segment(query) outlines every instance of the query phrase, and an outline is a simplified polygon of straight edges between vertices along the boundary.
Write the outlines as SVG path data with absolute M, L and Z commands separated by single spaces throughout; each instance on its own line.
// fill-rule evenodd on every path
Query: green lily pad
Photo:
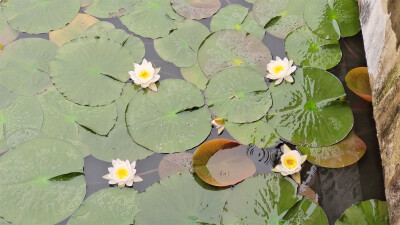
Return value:
M 198 145 L 207 138 L 211 131 L 211 117 L 206 107 L 203 107 L 204 103 L 203 97 L 200 91 L 193 85 L 185 81 L 176 79 L 168 79 L 160 82 L 157 92 L 145 90 L 141 90 L 137 93 L 129 104 L 126 113 L 126 121 L 129 132 L 135 142 L 153 151 L 164 153 L 181 152 L 192 148 Z
M 203 187 L 196 181 L 192 174 L 185 173 L 178 175 L 172 176 L 157 183 L 148 188 L 142 195 L 140 202 L 141 211 L 137 215 L 135 219 L 136 224 L 172 224 L 176 225 L 199 224 L 219 224 L 221 219 L 221 214 L 226 200 L 231 190 L 219 190 L 211 186 Z
M 129 78 L 128 70 L 132 70 L 132 63 L 133 59 L 128 50 L 123 47 L 116 42 L 103 39 L 82 38 L 77 39 L 65 44 L 58 50 L 54 60 L 50 62 L 49 66 L 50 76 L 58 91 L 64 95 L 68 99 L 78 104 L 93 106 L 106 105 L 116 100 L 121 94 L 124 84 Z
M 119 17 L 126 14 L 127 13 L 132 11 L 135 1 L 129 0 L 119 0 L 109 1 L 99 0 L 95 0 L 85 9 L 85 13 L 100 18 L 110 18 Z
M 187 172 L 189 173 L 192 168 L 192 160 L 193 154 L 186 152 L 179 152 L 181 153 L 176 153 L 168 154 L 160 161 L 158 169 L 158 172 L 160 179 L 164 179 L 170 176 Z
M 61 28 L 73 20 L 79 12 L 80 6 L 80 0 L 71 0 L 67 1 L 61 0 L 7 0 L 7 6 L 1 9 L 2 14 L 12 28 L 21 32 L 31 33 L 35 34 L 40 33 L 44 33 Z
M 3 16 L 0 16 L 0 44 L 2 47 L 10 43 L 16 39 L 18 37 L 19 33 L 19 32 L 13 29 L 9 26 L 7 22 Z
M 359 17 L 359 9 L 358 2 L 353 0 L 309 0 L 305 6 L 304 14 L 304 18 L 307 25 L 314 33 L 321 37 L 325 39 L 338 39 L 342 36 L 343 37 L 347 37 L 352 36 L 356 34 L 360 31 L 361 27 Z
M 239 142 L 246 145 L 253 144 L 261 148 L 271 147 L 277 144 L 280 140 L 279 136 L 271 125 L 270 126 L 264 118 L 260 120 L 252 123 L 242 123 L 244 124 L 233 123 L 226 121 L 225 126 L 226 129 L 232 137 Z
M 86 35 L 87 37 L 98 38 L 112 30 L 114 30 L 116 29 L 114 25 L 111 23 L 107 21 L 101 21 L 99 22 L 94 24 L 87 28 L 86 33 Z
M 347 209 L 344 213 L 335 223 L 335 225 L 389 225 L 389 215 L 387 205 L 385 201 L 382 201 L 375 199 L 359 202 L 353 205 Z
M 197 52 L 201 43 L 210 33 L 207 27 L 200 23 L 196 21 L 192 20 L 185 20 L 181 21 L 176 21 L 177 29 L 171 32 L 168 36 L 164 37 L 154 40 L 154 48 L 161 58 L 165 60 L 174 64 L 179 67 L 188 67 L 192 66 L 197 63 Z
M 329 222 L 327 217 L 323 209 L 309 199 L 304 199 L 300 201 L 295 205 L 295 206 L 290 209 L 283 219 L 284 222 L 279 224 L 286 225 L 329 225 Z
M 39 130 L 28 128 L 21 128 L 11 133 L 7 134 L 6 138 L 5 136 L 6 141 L 6 145 L 9 149 L 13 148 L 22 143 L 25 142 L 35 139 L 39 137 L 44 137 L 44 136 Z
M 186 18 L 199 20 L 205 18 L 211 17 L 213 15 L 220 9 L 221 5 L 221 4 L 220 0 L 204 0 L 200 1 L 196 0 L 171 0 L 171 5 L 174 10 L 180 15 Z
M 38 225 L 55 224 L 65 219 L 73 213 L 80 205 L 84 198 L 86 191 L 86 186 L 83 174 L 83 160 L 82 156 L 76 148 L 67 142 L 55 139 L 43 138 L 39 138 L 20 144 L 14 149 L 4 154 L 0 159 L 0 203 L 0 216 L 14 224 Z M 62 179 L 67 176 L 69 179 Z
M 229 67 L 246 66 L 250 67 L 259 72 L 262 76 L 266 75 L 267 65 L 270 61 L 272 57 L 270 52 L 260 39 L 250 34 L 249 36 L 245 31 L 228 30 L 220 31 L 214 33 L 207 38 L 200 48 L 198 54 L 198 62 L 205 75 L 209 78 L 220 71 Z
M 121 21 L 129 30 L 138 35 L 154 39 L 167 36 L 172 30 L 177 29 L 177 27 L 173 20 L 180 20 L 183 18 L 175 13 L 170 5 L 170 1 L 162 0 L 143 0 L 135 5 L 132 12 L 120 17 Z
M 90 5 L 92 3 L 93 3 L 94 0 L 80 0 L 80 6 L 82 7 L 86 7 Z
M 15 100 L 16 96 L 10 92 L 10 91 L 0 84 L 0 109 L 6 108 L 8 106 Z
M 138 208 L 139 192 L 129 188 L 115 188 L 111 187 L 99 191 L 88 197 L 81 206 L 71 217 L 68 222 L 68 225 L 92 225 L 94 224 L 99 225 L 122 224 L 132 224 L 136 214 L 140 209 Z
M 12 224 L 8 222 L 0 217 L 0 225 L 10 225 Z
M 347 87 L 351 90 L 356 94 L 365 100 L 371 102 L 372 100 L 372 93 L 371 86 L 369 81 L 369 77 L 368 68 L 366 67 L 358 67 L 349 71 L 346 75 L 345 80 Z
M 118 115 L 116 123 L 114 127 L 107 136 L 103 136 L 92 133 L 94 132 L 89 131 L 82 127 L 79 128 L 79 135 L 81 142 L 89 146 L 90 152 L 93 156 L 101 160 L 110 162 L 114 159 L 128 160 L 132 162 L 138 160 L 143 159 L 152 154 L 152 152 L 137 144 L 133 141 L 128 132 L 125 121 L 125 111 L 129 102 L 136 93 L 135 85 L 127 83 L 123 90 L 122 96 L 115 101 Z
M 254 18 L 257 23 L 266 28 L 269 33 L 280 38 L 284 38 L 291 32 L 295 30 L 299 27 L 304 26 L 305 24 L 303 17 L 304 6 L 308 0 L 257 0 L 253 6 Z
M 342 57 L 342 53 L 339 44 L 337 40 L 329 40 L 323 39 L 316 35 L 310 30 L 306 26 L 302 26 L 288 35 L 285 41 L 285 49 L 288 56 L 290 58 L 298 65 L 303 66 L 301 67 L 308 66 L 324 69 L 329 69 L 337 65 L 340 61 Z
M 205 89 L 209 80 L 204 74 L 199 65 L 196 62 L 196 64 L 190 67 L 182 68 L 180 68 L 181 73 L 184 79 L 189 82 L 195 85 L 198 89 L 202 90 L 206 90 Z M 1 106 L 1 102 L 0 104 Z
M 193 155 L 193 168 L 197 175 L 204 181 L 209 184 L 222 187 L 236 184 L 251 176 L 256 172 L 256 168 L 252 160 L 247 155 L 247 146 L 227 139 L 213 139 L 215 140 L 207 141 L 198 147 Z
M 42 92 L 47 88 L 52 86 L 48 73 L 48 62 L 53 59 L 58 47 L 53 43 L 47 40 L 39 38 L 28 38 L 18 40 L 8 45 L 4 50 L 0 52 L 0 83 L 10 91 L 16 94 L 31 96 Z
M 298 149 L 304 154 L 302 155 L 307 155 L 307 160 L 319 166 L 331 168 L 339 168 L 351 165 L 355 163 L 365 154 L 367 147 L 365 143 L 352 131 L 346 138 L 334 145 L 328 146 L 327 147 L 313 148 L 298 146 Z
M 278 174 L 265 174 L 263 175 L 258 175 L 247 179 L 235 187 L 227 201 L 224 212 L 222 216 L 222 224 L 279 224 L 279 221 L 283 218 L 287 211 L 295 205 L 301 198 L 301 197 L 296 194 L 297 190 L 297 184 L 291 179 L 282 176 Z
M 340 99 L 346 95 L 342 84 L 339 79 L 332 74 L 321 69 L 313 68 L 304 68 L 302 69 L 297 69 L 293 76 L 295 81 L 294 83 L 284 83 L 277 86 L 270 86 L 270 92 L 272 93 L 273 105 L 267 116 L 267 120 L 276 130 L 281 137 L 297 145 L 306 145 L 310 147 L 315 147 L 328 146 L 336 143 L 344 139 L 352 129 L 354 118 L 348 102 Z
M 253 13 L 248 13 L 248 8 L 238 4 L 231 4 L 224 8 L 219 11 L 212 19 L 210 24 L 210 28 L 213 32 L 227 29 L 240 30 L 247 32 L 261 39 L 263 39 L 265 32 L 264 28 L 259 25 L 254 19 Z
M 271 94 L 267 90 L 268 88 L 263 77 L 262 77 L 254 70 L 248 67 L 234 67 L 223 70 L 212 77 L 204 93 L 209 108 L 216 116 L 228 121 L 235 123 L 243 123 L 256 121 L 263 117 L 272 106 Z

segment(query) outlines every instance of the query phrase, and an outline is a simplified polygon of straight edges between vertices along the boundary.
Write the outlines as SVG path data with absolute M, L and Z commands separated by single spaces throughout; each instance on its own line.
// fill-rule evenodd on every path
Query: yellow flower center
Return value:
M 297 160 L 293 157 L 288 157 L 284 158 L 283 162 L 284 166 L 288 168 L 288 169 L 292 169 L 297 166 Z
M 283 66 L 279 65 L 273 67 L 273 71 L 276 75 L 277 74 L 282 71 L 284 70 Z
M 147 79 L 150 75 L 150 73 L 146 70 L 142 70 L 139 75 L 139 77 L 143 79 Z
M 121 168 L 119 169 L 118 169 L 116 173 L 119 179 L 123 179 L 127 177 L 128 176 L 128 172 L 125 168 Z

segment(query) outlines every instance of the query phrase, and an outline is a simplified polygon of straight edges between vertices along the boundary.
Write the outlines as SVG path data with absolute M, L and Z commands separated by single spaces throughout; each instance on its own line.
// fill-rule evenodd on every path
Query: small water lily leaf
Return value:
M 199 146 L 196 150 L 193 156 L 193 168 L 197 175 L 204 181 L 209 184 L 222 187 L 236 184 L 251 176 L 256 172 L 256 168 L 252 160 L 247 155 L 247 146 L 227 139 L 213 139 L 215 140 L 208 141 Z
M 296 194 L 297 185 L 293 180 L 278 174 L 265 174 L 263 175 L 258 175 L 247 179 L 235 187 L 227 201 L 221 224 L 279 224 L 279 222 L 290 208 L 291 208 L 302 198 Z
M 122 224 L 132 224 L 135 216 L 139 210 L 138 203 L 140 193 L 138 191 L 128 188 L 112 188 L 103 189 L 89 196 L 75 213 L 71 217 L 68 222 L 68 225 L 91 225 L 95 224 L 99 225 Z
M 171 4 L 173 9 L 180 15 L 186 18 L 199 20 L 205 18 L 211 17 L 213 15 L 220 9 L 221 5 L 221 4 L 220 0 L 200 0 L 202 1 L 194 0 L 171 0 Z
M 332 74 L 321 69 L 313 68 L 305 68 L 301 69 L 297 69 L 294 75 L 295 83 L 283 83 L 277 86 L 270 86 L 270 92 L 272 93 L 273 105 L 268 113 L 267 118 L 268 123 L 272 125 L 281 137 L 296 145 L 306 145 L 310 147 L 315 147 L 328 146 L 336 143 L 344 139 L 352 129 L 354 118 L 348 102 L 340 99 L 346 95 L 342 84 L 339 79 Z
M 129 102 L 136 93 L 135 86 L 130 83 L 125 85 L 122 95 L 115 102 L 118 115 L 116 124 L 107 136 L 98 135 L 82 127 L 79 128 L 79 135 L 81 142 L 89 146 L 90 152 L 93 156 L 101 160 L 110 162 L 114 159 L 128 160 L 132 162 L 138 160 L 143 159 L 152 154 L 152 152 L 137 144 L 133 141 L 128 132 L 125 121 L 125 111 Z
M 99 38 L 104 34 L 108 33 L 109 31 L 114 30 L 116 29 L 114 25 L 111 23 L 107 21 L 101 21 L 99 22 L 94 24 L 87 28 L 86 32 L 86 36 L 89 37 L 95 38 Z
M 269 33 L 280 38 L 284 38 L 291 32 L 305 24 L 303 17 L 304 6 L 308 0 L 257 0 L 253 7 L 254 18 L 257 23 L 266 28 Z
M 129 30 L 138 35 L 154 39 L 167 36 L 172 30 L 177 29 L 177 27 L 173 20 L 180 20 L 183 18 L 175 13 L 170 5 L 170 1 L 162 0 L 142 0 L 133 7 L 133 12 L 127 14 L 121 17 L 121 21 Z
M 257 24 L 255 21 L 252 13 L 248 13 L 248 8 L 238 4 L 231 4 L 224 8 L 219 11 L 212 19 L 210 24 L 210 28 L 213 32 L 227 29 L 240 30 L 247 32 L 261 39 L 263 39 L 265 32 L 264 28 Z
M 2 85 L 15 94 L 31 96 L 42 92 L 53 85 L 52 84 L 48 74 L 48 62 L 53 59 L 58 47 L 53 43 L 47 40 L 39 38 L 27 38 L 18 40 L 8 45 L 4 50 L 0 52 L 0 84 Z
M 168 154 L 160 161 L 158 170 L 159 176 L 162 180 L 172 175 L 179 174 L 186 172 L 190 172 L 190 171 L 192 167 L 192 160 L 193 154 L 186 152 L 179 152 L 181 153 L 176 153 Z
M 80 0 L 80 6 L 82 7 L 86 7 L 93 3 L 94 0 Z
M 267 65 L 270 61 L 272 57 L 270 52 L 260 39 L 243 31 L 229 30 L 222 30 L 214 33 L 207 38 L 200 48 L 198 54 L 198 62 L 205 75 L 209 78 L 220 71 L 230 67 L 247 66 L 252 68 L 259 72 L 261 76 L 266 76 Z
M 19 32 L 13 29 L 9 26 L 7 22 L 3 16 L 0 16 L 0 45 L 4 47 L 5 46 L 13 41 L 18 37 L 19 33 Z
M 246 145 L 253 144 L 260 148 L 271 147 L 276 145 L 280 141 L 279 136 L 271 125 L 269 125 L 265 119 L 262 119 L 256 122 L 239 124 L 237 123 L 225 122 L 225 128 L 233 138 L 239 142 Z
M 7 0 L 7 6 L 1 9 L 2 14 L 12 28 L 21 32 L 31 33 L 33 34 L 44 33 L 61 28 L 73 20 L 79 12 L 80 6 L 80 0 L 67 0 L 69 1 L 61 0 Z
M 309 199 L 304 199 L 300 201 L 297 204 L 289 210 L 284 217 L 282 222 L 279 224 L 286 225 L 306 225 L 304 224 L 311 225 L 329 225 L 328 219 L 325 213 L 322 208 Z
M 347 87 L 360 97 L 370 102 L 372 101 L 372 98 L 371 93 L 372 93 L 370 84 L 369 79 L 368 67 L 359 67 L 353 69 L 348 72 L 345 78 L 345 80 Z
M 209 109 L 217 116 L 234 123 L 243 123 L 256 121 L 263 117 L 271 107 L 272 103 L 271 94 L 267 90 L 268 88 L 263 77 L 262 77 L 254 70 L 248 67 L 233 67 L 221 71 L 212 77 L 204 93 Z
M 351 165 L 355 163 L 365 154 L 367 147 L 365 143 L 352 131 L 346 138 L 334 145 L 328 146 L 327 147 L 313 148 L 298 146 L 298 148 L 304 155 L 308 155 L 307 160 L 319 166 L 331 168 L 339 168 Z
M 190 67 L 184 67 L 180 68 L 181 73 L 184 79 L 189 82 L 195 85 L 198 89 L 202 90 L 206 90 L 205 89 L 209 80 L 204 74 L 199 65 L 196 62 L 196 64 Z M 0 104 L 1 106 L 1 102 Z
M 20 144 L 14 149 L 4 154 L 0 159 L 0 203 L 0 216 L 13 224 L 40 225 L 51 225 L 60 222 L 68 217 L 79 207 L 83 200 L 86 193 L 86 185 L 84 176 L 80 175 L 68 180 L 62 181 L 63 180 L 55 181 L 51 179 L 63 175 L 77 172 L 83 174 L 83 158 L 79 151 L 71 144 L 62 140 L 46 138 L 39 138 Z
M 109 1 L 99 0 L 95 0 L 85 9 L 85 13 L 100 18 L 110 18 L 119 17 L 126 14 L 127 13 L 131 12 L 133 9 L 134 4 L 137 0 L 125 0 Z
M 49 67 L 50 76 L 58 91 L 64 95 L 68 99 L 78 104 L 93 106 L 105 105 L 110 103 L 117 99 L 121 94 L 124 84 L 129 78 L 128 71 L 132 69 L 132 57 L 127 49 L 124 48 L 116 42 L 103 39 L 84 38 L 80 38 L 65 44 L 58 50 L 54 60 L 50 62 Z
M 186 173 L 169 177 L 149 187 L 142 195 L 140 202 L 141 211 L 136 216 L 135 221 L 137 225 L 146 224 L 171 224 L 176 225 L 199 224 L 219 224 L 221 219 L 221 215 L 226 199 L 230 193 L 230 190 L 220 190 L 211 186 L 203 187 L 196 181 L 192 174 Z M 170 203 L 174 203 L 172 208 Z
M 60 29 L 52 31 L 49 34 L 49 39 L 53 42 L 59 46 L 62 46 L 63 44 L 68 42 L 76 38 L 84 37 L 86 32 L 87 28 L 96 23 L 100 21 L 94 17 L 91 16 L 86 14 L 79 13 L 75 18 L 73 21 L 72 21 L 66 26 Z
M 375 199 L 363 201 L 354 204 L 346 210 L 343 214 L 335 223 L 335 225 L 358 225 L 363 224 L 368 225 L 372 224 L 377 225 L 389 225 L 389 215 L 386 201 L 382 201 Z
M 28 97 L 19 96 L 12 104 L 5 108 L 0 111 L 0 124 L 3 128 L 3 133 L 5 137 L 9 136 L 12 133 L 20 129 L 25 128 L 29 128 L 39 130 L 42 126 L 43 118 L 43 114 L 42 109 L 38 100 L 34 97 Z
M 207 138 L 211 131 L 211 117 L 206 107 L 203 107 L 204 103 L 203 97 L 200 91 L 193 85 L 185 81 L 176 79 L 168 79 L 160 82 L 157 92 L 145 90 L 140 90 L 134 97 L 129 104 L 126 113 L 126 121 L 130 134 L 135 142 L 153 151 L 164 153 L 181 152 L 192 148 L 198 145 Z
M 337 40 L 329 40 L 323 39 L 316 35 L 310 30 L 305 26 L 303 26 L 290 33 L 285 40 L 285 49 L 288 56 L 291 59 L 298 65 L 303 67 L 308 66 L 324 69 L 329 69 L 337 65 L 340 61 L 342 57 L 342 53 L 339 44 Z
M 304 18 L 307 25 L 314 33 L 321 37 L 325 39 L 338 39 L 342 36 L 343 37 L 347 37 L 352 36 L 356 34 L 360 31 L 361 27 L 359 17 L 359 13 L 358 2 L 353 0 L 311 0 L 306 3 L 304 13 Z
M 179 67 L 188 67 L 192 66 L 197 63 L 197 52 L 201 43 L 210 33 L 207 27 L 199 22 L 192 20 L 185 20 L 181 21 L 176 21 L 177 29 L 171 32 L 168 36 L 164 37 L 154 40 L 154 47 L 156 51 L 160 56 L 163 59 L 174 64 Z
M 8 106 L 15 100 L 16 96 L 7 89 L 2 85 L 0 83 L 0 109 L 2 109 Z

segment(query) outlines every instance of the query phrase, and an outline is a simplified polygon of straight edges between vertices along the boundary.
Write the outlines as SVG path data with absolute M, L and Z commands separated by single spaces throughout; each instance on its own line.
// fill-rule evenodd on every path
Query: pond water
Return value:
M 354 131 L 367 144 L 367 153 L 355 164 L 341 169 L 331 169 L 319 167 L 306 162 L 301 173 L 302 181 L 317 193 L 320 205 L 324 210 L 332 225 L 350 205 L 362 200 L 373 199 L 385 200 L 382 170 L 378 144 L 372 110 L 372 105 L 351 92 L 344 83 L 348 100 L 355 118 Z M 329 70 L 343 82 L 347 72 L 353 68 L 366 66 L 361 33 L 355 36 L 341 39 L 340 44 L 343 54 L 342 61 L 336 66 Z M 99 190 L 109 187 L 107 180 L 102 178 L 106 173 L 111 164 L 97 159 L 92 156 L 86 156 L 84 168 L 87 190 L 86 198 Z M 159 180 L 158 167 L 160 161 L 166 155 L 155 153 L 147 158 L 137 162 L 137 173 L 143 178 L 144 182 L 134 183 L 133 188 L 142 192 L 148 187 Z M 160 71 L 161 79 L 177 78 L 182 79 L 179 68 L 172 64 L 161 59 L 156 52 L 153 45 L 153 40 L 140 37 L 144 43 L 146 48 L 145 58 L 163 69 Z M 258 173 L 271 172 L 272 164 L 272 155 L 277 149 L 263 150 L 258 149 L 249 153 L 256 165 Z M 285 57 L 284 41 L 267 33 L 262 41 L 270 50 L 274 59 L 276 56 Z M 218 136 L 217 129 L 213 129 L 206 141 L 218 138 L 222 138 L 234 140 L 227 131 Z M 223 7 L 229 4 L 239 4 L 251 9 L 252 5 L 241 0 L 221 0 Z M 113 23 L 117 28 L 127 30 L 118 19 L 101 19 Z M 48 34 L 36 35 L 30 35 L 23 33 L 18 38 L 35 37 L 48 38 Z M 200 22 L 209 27 L 211 18 L 200 20 Z M 59 225 L 67 224 L 68 218 L 64 221 L 59 223 Z M 194 152 L 195 148 L 187 152 Z

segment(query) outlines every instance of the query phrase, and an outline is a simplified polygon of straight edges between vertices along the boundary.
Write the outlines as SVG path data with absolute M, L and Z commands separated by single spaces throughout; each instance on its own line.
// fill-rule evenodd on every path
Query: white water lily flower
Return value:
M 137 161 L 135 161 L 131 163 L 127 160 L 125 161 L 118 159 L 116 160 L 112 160 L 112 163 L 113 167 L 108 167 L 109 174 L 104 175 L 103 178 L 109 180 L 109 184 L 118 184 L 118 187 L 131 186 L 132 186 L 134 182 L 139 182 L 144 180 L 136 174 L 136 168 L 135 170 L 136 162 Z
M 131 78 L 136 85 L 140 85 L 143 88 L 148 88 L 154 91 L 157 91 L 157 87 L 155 83 L 156 82 L 160 79 L 160 75 L 158 74 L 161 68 L 154 68 L 151 62 L 149 62 L 145 59 L 144 58 L 142 62 L 143 63 L 139 64 L 134 63 L 134 71 L 129 71 L 129 74 Z
M 276 60 L 271 60 L 271 61 L 267 66 L 268 73 L 266 77 L 273 80 L 276 80 L 275 85 L 279 84 L 284 80 L 291 83 L 295 81 L 291 75 L 296 69 L 296 66 L 293 66 L 293 60 L 289 60 L 285 57 L 283 60 L 279 57 L 276 57 Z
M 212 121 L 212 125 L 216 128 L 218 129 L 218 134 L 221 134 L 223 132 L 224 128 L 224 121 L 223 119 L 218 117 L 214 117 Z
M 299 152 L 295 150 L 291 150 L 287 145 L 284 145 L 283 148 L 284 153 L 281 157 L 281 164 L 277 165 L 276 167 L 272 169 L 272 171 L 280 173 L 284 176 L 291 175 L 299 172 L 301 169 L 302 164 L 304 163 L 307 158 L 307 155 L 300 155 L 300 153 Z

